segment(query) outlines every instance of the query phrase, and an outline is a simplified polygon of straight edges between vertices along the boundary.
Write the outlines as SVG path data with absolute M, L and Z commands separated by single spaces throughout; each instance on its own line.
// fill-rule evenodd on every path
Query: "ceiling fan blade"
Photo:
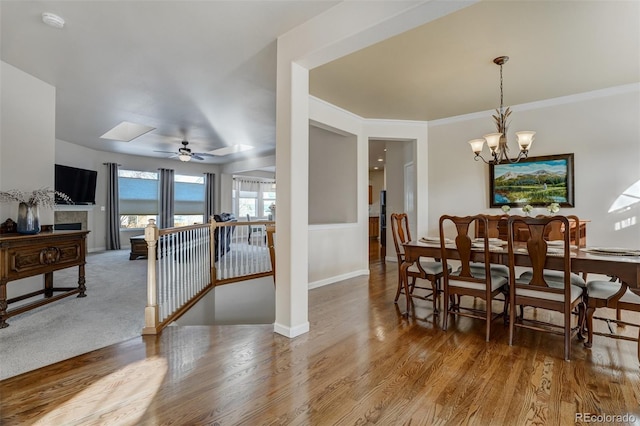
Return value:
M 204 160 L 204 158 L 194 153 L 192 153 L 191 157 L 198 160 Z
M 204 157 L 215 157 L 215 155 L 213 154 L 207 153 L 195 152 L 194 155 L 196 155 Z
M 154 150 L 154 152 L 163 153 L 177 154 L 174 152 L 176 151 L 164 151 Z

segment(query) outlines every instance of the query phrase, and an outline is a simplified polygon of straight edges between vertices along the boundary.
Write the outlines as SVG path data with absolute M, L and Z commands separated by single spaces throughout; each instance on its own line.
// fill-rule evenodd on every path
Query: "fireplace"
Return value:
M 88 211 L 54 211 L 54 230 L 88 230 L 87 222 L 88 223 Z
M 74 223 L 60 223 L 54 224 L 54 230 L 82 230 L 82 223 L 80 222 L 76 222 Z

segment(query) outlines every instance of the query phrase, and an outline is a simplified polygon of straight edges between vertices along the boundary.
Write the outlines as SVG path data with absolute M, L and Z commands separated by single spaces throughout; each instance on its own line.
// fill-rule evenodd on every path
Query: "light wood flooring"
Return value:
M 490 343 L 484 341 L 483 322 L 465 318 L 453 319 L 448 332 L 442 331 L 430 308 L 430 302 L 416 300 L 415 316 L 402 317 L 404 300 L 401 296 L 399 308 L 392 302 L 396 290 L 397 266 L 372 260 L 370 277 L 358 277 L 310 291 L 310 332 L 292 340 L 274 333 L 271 326 L 204 326 L 170 327 L 158 337 L 137 338 L 0 382 L 0 425 L 243 425 L 284 424 L 307 425 L 395 424 L 550 425 L 574 424 L 577 413 L 609 415 L 632 414 L 640 422 L 640 378 L 635 343 L 596 337 L 593 349 L 587 351 L 578 340 L 573 342 L 571 362 L 564 362 L 561 337 L 519 329 L 514 346 L 508 347 L 506 328 L 498 321 Z

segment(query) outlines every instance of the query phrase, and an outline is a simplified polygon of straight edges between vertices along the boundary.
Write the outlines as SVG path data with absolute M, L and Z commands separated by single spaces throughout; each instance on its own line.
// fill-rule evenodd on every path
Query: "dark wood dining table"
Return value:
M 584 248 L 572 248 L 571 265 L 572 271 L 578 273 L 592 273 L 606 275 L 619 278 L 623 284 L 618 292 L 611 300 L 616 301 L 630 288 L 640 296 L 640 256 L 634 256 L 603 254 L 596 254 Z M 408 314 L 411 308 L 411 299 L 409 295 L 407 269 L 421 257 L 434 258 L 438 259 L 442 257 L 440 243 L 434 242 L 410 241 L 404 245 L 405 259 L 400 267 L 401 275 L 406 296 Z M 508 249 L 506 245 L 490 249 L 490 263 L 509 265 Z M 530 258 L 524 249 L 516 251 L 515 256 L 516 266 L 531 266 Z M 563 268 L 563 257 L 550 255 L 544 268 L 560 270 Z M 447 258 L 459 258 L 454 244 L 446 244 Z M 484 262 L 484 251 L 480 250 L 475 253 L 474 261 Z M 524 243 L 518 243 L 518 248 L 525 248 Z

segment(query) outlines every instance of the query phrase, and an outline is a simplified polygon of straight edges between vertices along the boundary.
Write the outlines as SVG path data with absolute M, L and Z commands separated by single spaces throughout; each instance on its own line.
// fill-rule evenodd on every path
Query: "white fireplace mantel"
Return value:
M 57 204 L 53 207 L 55 211 L 86 211 L 88 212 L 93 210 L 95 206 L 96 205 L 82 205 L 68 204 Z

